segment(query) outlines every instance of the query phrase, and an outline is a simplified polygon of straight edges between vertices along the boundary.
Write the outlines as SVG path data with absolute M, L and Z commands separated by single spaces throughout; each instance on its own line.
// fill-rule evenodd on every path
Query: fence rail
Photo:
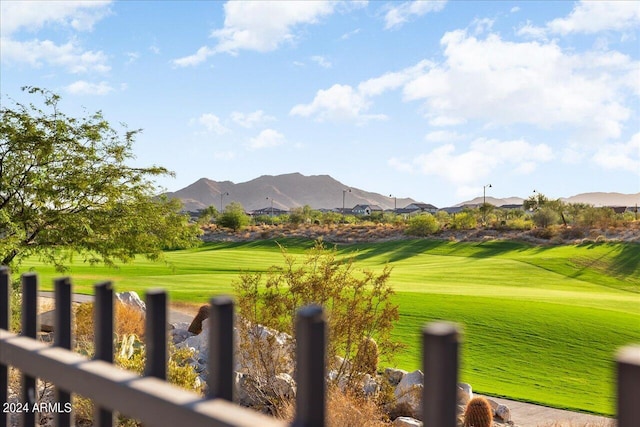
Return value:
M 8 268 L 0 266 L 0 403 L 4 409 L 8 399 L 8 367 L 12 366 L 21 371 L 21 403 L 36 403 L 36 377 L 56 385 L 56 402 L 62 407 L 71 400 L 71 393 L 77 393 L 95 402 L 94 426 L 111 427 L 114 422 L 113 410 L 142 421 L 147 426 L 233 427 L 284 426 L 288 424 L 234 404 L 233 363 L 234 335 L 233 331 L 234 307 L 230 297 L 217 297 L 210 300 L 209 359 L 208 393 L 205 397 L 166 383 L 167 349 L 167 294 L 159 289 L 146 292 L 147 309 L 145 339 L 148 354 L 143 377 L 113 366 L 113 288 L 111 282 L 95 284 L 95 356 L 91 360 L 71 351 L 71 282 L 69 278 L 55 279 L 55 309 L 53 346 L 36 340 L 38 278 L 33 272 L 21 275 L 22 297 L 21 336 L 10 332 L 10 276 Z M 424 374 L 423 403 L 423 425 L 430 427 L 456 427 L 456 411 L 459 338 L 458 328 L 453 324 L 441 322 L 428 325 L 422 331 L 423 352 L 422 365 Z M 317 306 L 308 306 L 298 310 L 296 322 L 296 374 L 297 388 L 295 416 L 291 425 L 297 427 L 323 427 L 326 420 L 325 350 L 326 346 L 326 324 L 322 309 Z M 640 427 L 640 346 L 620 349 L 617 356 L 617 427 Z M 58 411 L 54 421 L 57 426 L 70 426 L 72 421 L 71 413 Z M 35 426 L 36 412 L 26 411 L 21 414 L 23 426 Z M 9 426 L 8 412 L 0 411 L 0 426 Z

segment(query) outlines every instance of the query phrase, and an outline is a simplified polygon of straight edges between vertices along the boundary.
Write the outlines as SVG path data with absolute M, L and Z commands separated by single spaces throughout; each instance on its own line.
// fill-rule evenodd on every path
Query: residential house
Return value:
M 287 210 L 283 210 L 276 207 L 269 207 L 271 206 L 259 209 L 258 209 L 251 212 L 251 215 L 255 217 L 256 216 L 266 215 L 273 216 L 277 216 L 285 214 L 289 213 L 288 212 Z
M 423 203 L 412 203 L 401 210 L 408 212 L 409 214 L 413 214 L 426 212 L 428 213 L 435 214 L 438 210 L 438 208 L 431 204 Z
M 376 205 L 364 204 L 360 204 L 353 207 L 352 212 L 354 215 L 369 216 L 374 212 L 378 212 L 382 213 L 384 211 L 383 210 L 380 206 Z

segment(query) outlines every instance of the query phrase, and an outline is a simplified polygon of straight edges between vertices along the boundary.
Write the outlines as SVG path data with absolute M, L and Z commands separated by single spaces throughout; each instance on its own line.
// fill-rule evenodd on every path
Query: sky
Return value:
M 118 130 L 123 122 L 131 129 L 143 129 L 133 147 L 136 166 L 162 165 L 176 174 L 156 180 L 159 187 L 173 192 L 203 177 L 219 181 L 244 182 L 261 176 L 297 172 L 307 175 L 329 175 L 349 186 L 446 207 L 482 195 L 497 197 L 529 197 L 535 190 L 553 199 L 588 192 L 640 193 L 640 3 L 629 1 L 524 1 L 368 1 L 235 1 L 227 2 L 201 1 L 0 1 L 0 89 L 2 104 L 37 100 L 19 89 L 23 86 L 43 87 L 61 95 L 60 109 L 75 117 L 100 110 Z

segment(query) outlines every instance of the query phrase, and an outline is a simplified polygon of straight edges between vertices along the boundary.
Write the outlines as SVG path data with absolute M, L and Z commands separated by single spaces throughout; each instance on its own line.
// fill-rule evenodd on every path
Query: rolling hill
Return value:
M 385 195 L 348 186 L 327 175 L 318 175 L 306 176 L 299 173 L 277 175 L 264 175 L 246 182 L 236 183 L 229 181 L 218 181 L 202 178 L 190 185 L 177 191 L 165 193 L 168 197 L 182 200 L 186 211 L 196 211 L 212 205 L 219 209 L 233 201 L 241 203 L 247 211 L 270 207 L 273 198 L 273 207 L 286 210 L 296 207 L 308 205 L 315 209 L 325 208 L 330 209 L 342 207 L 344 190 L 351 190 L 344 193 L 345 207 L 350 208 L 357 204 L 374 204 L 386 209 L 394 209 L 394 199 Z M 633 206 L 640 202 L 640 193 L 630 194 L 594 192 L 581 194 L 560 199 L 568 203 L 585 203 L 597 206 Z M 519 197 L 498 198 L 487 196 L 486 201 L 496 206 L 508 204 L 521 204 L 524 199 Z M 397 198 L 397 208 L 404 207 L 417 201 L 411 198 Z M 483 197 L 478 197 L 455 206 L 483 203 Z M 431 203 L 429 199 L 420 202 Z

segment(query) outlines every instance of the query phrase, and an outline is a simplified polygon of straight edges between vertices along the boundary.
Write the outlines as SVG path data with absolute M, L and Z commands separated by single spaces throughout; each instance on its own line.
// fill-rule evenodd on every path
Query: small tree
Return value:
M 468 211 L 464 211 L 458 213 L 454 215 L 452 222 L 452 228 L 459 230 L 463 230 L 472 229 L 476 228 L 477 224 L 477 220 L 473 213 Z
M 224 227 L 230 228 L 236 231 L 242 229 L 250 223 L 250 218 L 245 212 L 244 208 L 239 202 L 233 202 L 226 206 L 224 211 L 218 220 L 218 224 Z
M 398 306 L 391 302 L 394 292 L 388 282 L 391 270 L 386 266 L 380 274 L 356 269 L 352 258 L 340 260 L 336 258 L 337 252 L 326 248 L 318 240 L 314 247 L 300 260 L 290 255 L 281 247 L 285 265 L 271 267 L 266 274 L 266 280 L 258 273 L 244 273 L 233 285 L 237 299 L 238 311 L 249 323 L 239 322 L 244 325 L 260 324 L 293 335 L 296 310 L 308 304 L 319 304 L 325 308 L 328 321 L 328 358 L 330 365 L 337 373 L 335 380 L 346 379 L 348 385 L 354 385 L 364 373 L 353 370 L 349 367 L 367 366 L 370 371 L 373 358 L 371 337 L 376 340 L 378 355 L 390 357 L 400 344 L 392 342 L 390 336 L 394 321 L 399 320 Z M 273 375 L 273 361 L 264 362 L 273 358 L 269 350 L 256 346 L 254 341 L 250 352 L 255 361 L 252 365 L 258 369 L 257 375 L 265 378 Z
M 428 213 L 414 216 L 409 219 L 408 226 L 406 232 L 407 234 L 417 236 L 426 236 L 434 233 L 439 230 L 439 226 L 438 222 L 434 216 Z
M 42 95 L 44 106 L 42 110 L 33 104 L 3 103 L 0 111 L 0 264 L 16 267 L 24 257 L 35 255 L 62 271 L 75 254 L 80 254 L 87 262 L 113 265 L 118 261 L 127 262 L 140 253 L 151 259 L 162 258 L 162 249 L 189 247 L 200 243 L 198 226 L 188 224 L 188 216 L 180 213 L 181 202 L 157 196 L 158 192 L 153 182 L 153 177 L 171 174 L 165 168 L 156 166 L 144 167 L 131 166 L 133 142 L 138 131 L 118 132 L 105 120 L 100 112 L 81 118 L 70 117 L 58 110 L 59 96 L 43 89 L 22 88 L 32 94 Z
M 206 208 L 202 209 L 199 213 L 198 218 L 198 224 L 203 225 L 209 224 L 213 220 L 217 219 L 219 213 L 215 206 L 211 205 Z
M 542 207 L 537 209 L 534 213 L 532 218 L 536 226 L 544 228 L 557 224 L 560 220 L 560 215 L 556 211 L 549 207 Z

